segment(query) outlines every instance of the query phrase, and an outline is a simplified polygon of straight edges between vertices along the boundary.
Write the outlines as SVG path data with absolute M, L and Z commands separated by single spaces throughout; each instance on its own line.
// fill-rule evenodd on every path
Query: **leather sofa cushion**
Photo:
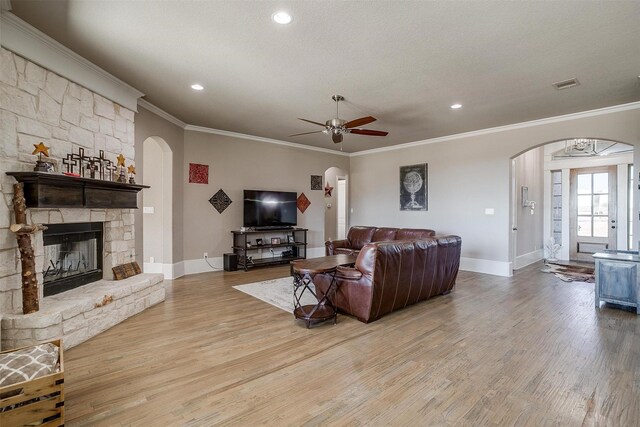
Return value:
M 377 228 L 374 233 L 372 237 L 371 242 L 375 242 L 390 241 L 396 240 L 396 234 L 398 230 L 397 228 L 390 228 Z
M 351 248 L 355 250 L 359 250 L 365 245 L 371 242 L 374 233 L 376 229 L 375 227 L 364 227 L 354 226 L 356 227 L 351 227 L 348 233 L 347 240 L 349 241 Z
M 435 231 L 428 229 L 412 229 L 404 228 L 397 231 L 395 240 L 406 240 L 423 239 L 435 236 Z

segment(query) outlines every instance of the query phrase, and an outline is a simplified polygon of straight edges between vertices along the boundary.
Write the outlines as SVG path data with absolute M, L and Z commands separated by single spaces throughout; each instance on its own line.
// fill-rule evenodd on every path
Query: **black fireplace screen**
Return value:
M 86 223 L 48 224 L 43 236 L 44 244 L 44 259 L 43 272 L 44 296 L 52 295 L 102 279 L 103 237 L 103 224 L 99 222 Z

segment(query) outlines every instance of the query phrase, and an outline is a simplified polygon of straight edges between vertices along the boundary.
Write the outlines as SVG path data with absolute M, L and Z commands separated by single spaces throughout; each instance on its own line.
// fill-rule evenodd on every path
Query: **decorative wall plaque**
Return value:
M 189 183 L 193 183 L 208 184 L 208 178 L 209 166 L 201 164 L 189 163 Z
M 322 184 L 323 180 L 323 176 L 319 175 L 311 175 L 311 190 L 321 190 L 323 189 Z
M 297 208 L 301 211 L 299 212 L 304 213 L 306 209 L 310 206 L 311 203 L 304 193 L 301 193 L 299 197 L 297 199 Z
M 221 189 L 211 197 L 209 201 L 216 210 L 221 214 L 232 202 L 232 201 L 224 191 Z

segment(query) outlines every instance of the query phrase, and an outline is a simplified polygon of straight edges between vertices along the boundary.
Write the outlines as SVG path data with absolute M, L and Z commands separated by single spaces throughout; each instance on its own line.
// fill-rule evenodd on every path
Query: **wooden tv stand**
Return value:
M 262 229 L 246 231 L 235 230 L 231 231 L 233 238 L 233 243 L 232 248 L 234 253 L 238 255 L 238 267 L 243 268 L 246 272 L 250 268 L 264 266 L 287 264 L 294 260 L 306 259 L 307 243 L 307 235 L 308 229 L 300 228 L 271 228 L 267 229 Z M 272 243 L 272 238 L 280 239 L 280 243 Z M 262 239 L 262 244 L 258 245 L 255 239 Z M 292 253 L 286 254 L 287 250 Z

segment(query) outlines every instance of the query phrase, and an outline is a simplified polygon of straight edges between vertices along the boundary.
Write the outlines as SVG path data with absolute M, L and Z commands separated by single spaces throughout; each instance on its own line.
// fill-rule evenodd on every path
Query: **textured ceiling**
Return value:
M 339 149 L 323 134 L 292 138 L 287 135 L 318 129 L 295 118 L 300 117 L 322 122 L 335 116 L 335 106 L 329 97 L 336 93 L 346 96 L 339 116 L 347 120 L 371 114 L 379 119 L 365 128 L 390 131 L 386 138 L 346 135 L 343 150 L 352 152 L 631 102 L 640 100 L 640 2 L 591 2 L 571 1 L 549 2 L 377 2 L 161 1 L 56 1 L 12 0 L 13 13 L 89 60 L 145 93 L 147 100 L 189 124 L 334 149 Z M 295 19 L 287 26 L 276 25 L 269 17 L 277 10 L 288 10 Z M 550 83 L 576 77 L 582 85 L 558 92 Z M 203 84 L 206 90 L 196 93 L 188 87 L 195 82 Z M 465 105 L 459 111 L 448 108 L 455 101 Z

